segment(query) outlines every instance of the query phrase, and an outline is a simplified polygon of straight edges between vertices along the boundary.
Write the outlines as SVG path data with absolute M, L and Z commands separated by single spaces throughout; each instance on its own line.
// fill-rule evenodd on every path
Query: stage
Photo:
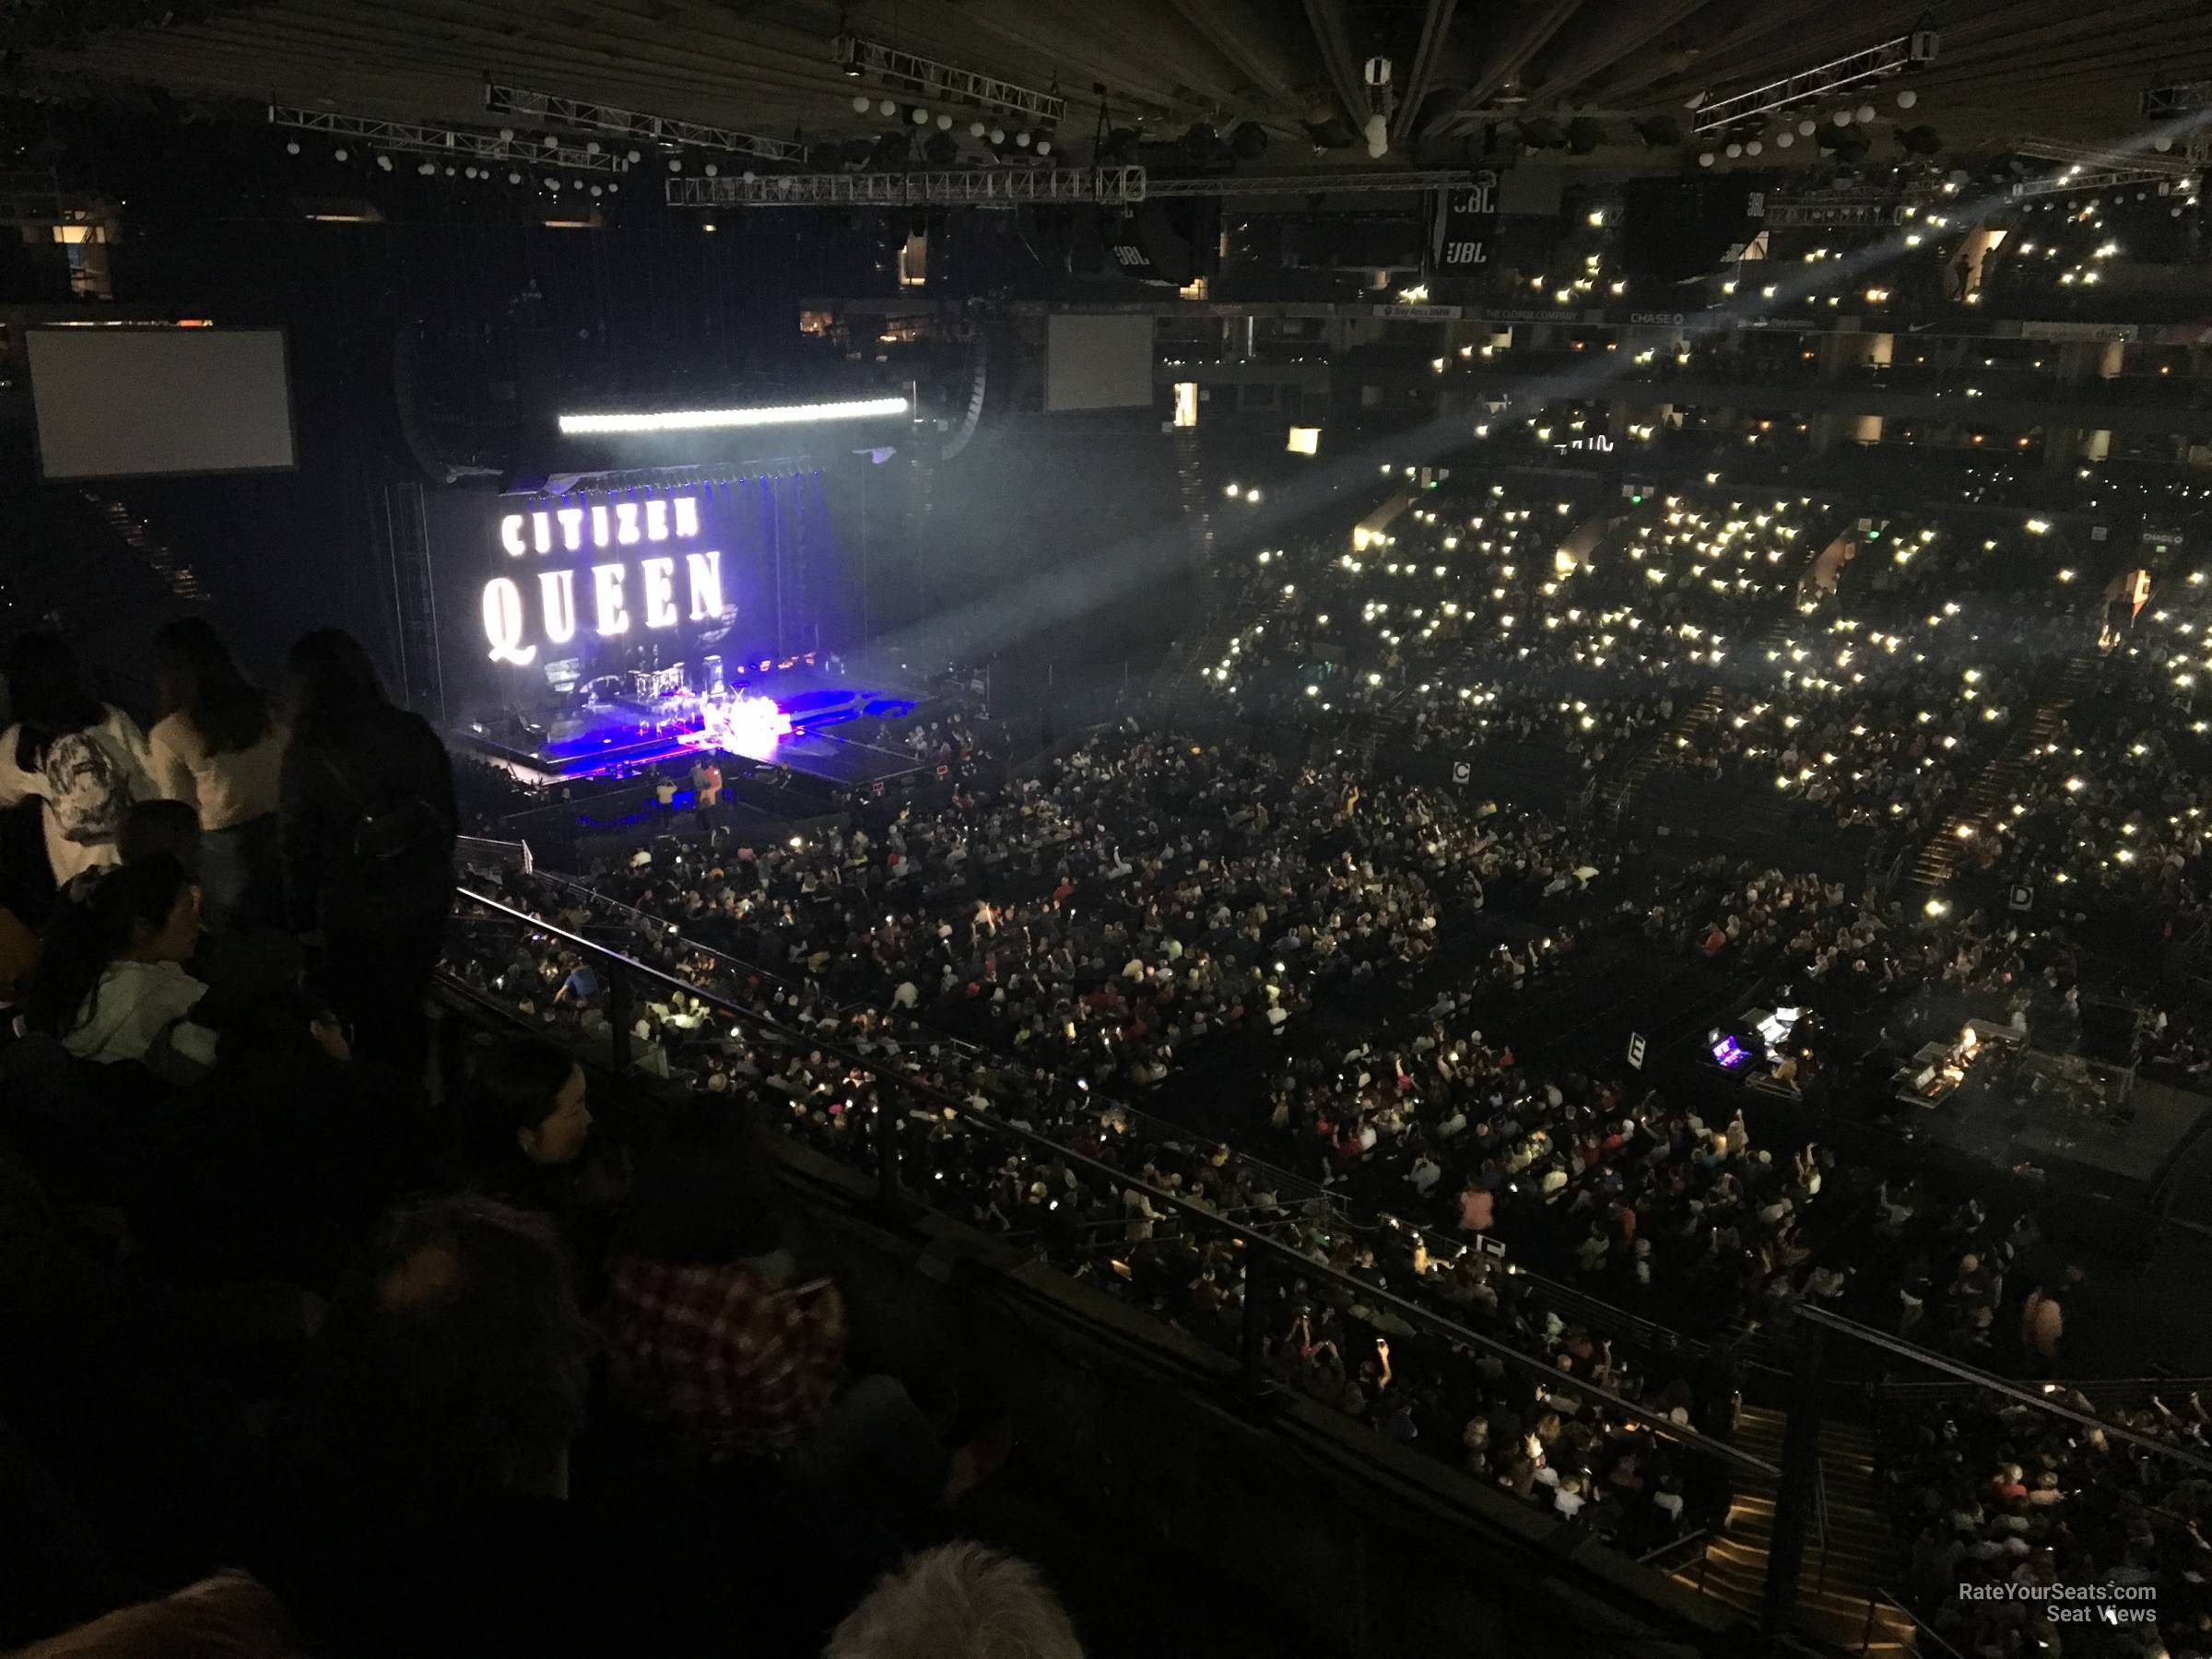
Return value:
M 2134 1077 L 2115 1068 L 2030 1050 L 2007 1088 L 1970 1085 L 1925 1116 L 1927 1137 L 1988 1164 L 2022 1172 L 2037 1172 L 2055 1185 L 2131 1205 L 2145 1204 L 2212 1107 L 2207 1098 Z M 2035 1088 L 2038 1077 L 2055 1080 L 2062 1066 L 2084 1075 Z
M 799 661 L 700 694 L 687 688 L 679 677 L 636 675 L 618 687 L 603 681 L 577 692 L 569 706 L 530 717 L 511 713 L 467 723 L 452 733 L 465 747 L 528 782 L 536 784 L 631 776 L 662 768 L 681 781 L 697 757 L 708 754 L 792 771 L 841 788 L 863 787 L 923 770 L 911 751 L 881 742 L 882 729 L 926 707 L 926 696 L 841 684 L 827 669 Z

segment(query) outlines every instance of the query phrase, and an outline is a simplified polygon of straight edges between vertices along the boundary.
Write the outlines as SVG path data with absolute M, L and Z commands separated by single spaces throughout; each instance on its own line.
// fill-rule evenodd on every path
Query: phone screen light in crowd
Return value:
M 749 408 L 680 410 L 619 414 L 565 414 L 559 417 L 559 429 L 564 436 L 629 434 L 802 424 L 888 417 L 907 413 L 910 406 L 905 397 L 885 397 L 838 402 L 760 406 Z

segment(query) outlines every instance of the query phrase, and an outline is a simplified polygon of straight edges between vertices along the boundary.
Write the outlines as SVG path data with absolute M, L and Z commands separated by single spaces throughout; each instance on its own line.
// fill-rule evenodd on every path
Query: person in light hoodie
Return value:
M 56 1036 L 73 1055 L 99 1064 L 140 1061 L 157 1077 L 177 1085 L 196 1082 L 216 1066 L 222 1041 L 218 1028 L 196 1018 L 209 987 L 185 970 L 202 932 L 199 892 L 173 855 L 157 853 L 135 864 L 90 870 L 70 884 L 46 932 L 41 959 L 23 1007 L 27 1027 Z M 335 1024 L 320 1018 L 309 1023 L 309 1035 L 333 1061 L 348 1057 L 344 1037 Z

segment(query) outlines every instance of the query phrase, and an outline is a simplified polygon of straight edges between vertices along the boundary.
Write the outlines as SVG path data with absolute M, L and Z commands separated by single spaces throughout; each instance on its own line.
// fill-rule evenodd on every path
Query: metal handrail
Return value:
M 1979 1389 L 2105 1434 L 2206 1474 L 2212 1474 L 2212 1457 L 2185 1449 L 2125 1425 L 2077 1410 L 2047 1394 L 2031 1392 L 2030 1387 L 1977 1369 L 1807 1302 L 1795 1310 L 1799 1320 L 1831 1330 L 1874 1348 L 1947 1373 Z
M 1870 1650 L 1875 1610 L 1877 1603 L 1885 1604 L 1904 1616 L 1914 1629 L 1916 1636 L 1930 1640 L 1951 1659 L 1964 1659 L 1959 1651 L 1901 1601 L 1885 1588 L 1877 1586 L 1867 1596 L 1867 1610 L 1858 1652 L 1865 1653 Z
M 516 865 L 526 875 L 536 875 L 532 852 L 527 842 L 519 839 L 511 841 L 479 836 L 460 835 L 456 838 L 455 857 L 465 859 L 473 854 L 479 856 L 488 854 Z
M 1624 1309 L 1515 1262 L 1508 1270 L 1535 1290 L 1538 1300 L 1559 1312 L 1652 1353 L 1701 1357 L 1710 1351 L 1710 1344 Z M 1237 1164 L 1263 1177 L 1279 1196 L 1324 1205 L 1339 1223 L 1371 1236 L 1390 1230 L 1420 1241 L 1440 1262 L 1457 1254 L 1463 1245 L 1430 1228 L 1378 1213 L 1372 1220 L 1355 1215 L 1346 1198 L 1237 1147 L 1230 1148 Z M 679 931 L 680 924 L 659 918 L 560 873 L 537 869 L 533 877 L 569 891 L 583 900 L 626 916 L 636 924 L 665 934 L 683 948 L 786 987 L 797 988 L 798 982 L 689 938 Z M 1185 1126 L 1170 1123 L 1116 1098 L 1100 1094 L 1093 1097 L 1101 1110 L 1110 1108 L 1162 1138 L 1206 1139 Z M 1000 1065 L 999 1058 L 959 1038 L 932 1030 L 931 1039 Z M 841 1016 L 866 1005 L 835 1005 Z
M 1817 1594 L 1825 1594 L 1830 1555 L 1829 1504 L 1825 1473 L 1825 1457 L 1815 1454 L 1815 1521 L 1819 1545 L 1819 1564 L 1817 1580 Z
M 1710 1543 L 1711 1529 L 1702 1529 L 1665 1543 L 1636 1558 L 1638 1565 L 1650 1566 L 1680 1551 L 1687 1551 L 1690 1546 Z
M 680 932 L 680 924 L 660 918 L 555 871 L 524 871 L 535 879 L 567 890 L 585 901 L 619 913 L 636 925 L 663 934 L 686 951 L 705 956 L 730 969 L 794 991 L 805 988 L 803 982 L 700 942 Z M 1272 1191 L 1302 1203 L 1322 1203 L 1346 1223 L 1353 1221 L 1343 1200 L 1311 1181 L 1233 1147 L 1230 1149 L 1239 1165 L 1265 1178 Z M 1095 1093 L 1092 1098 L 1100 1110 L 1112 1109 L 1164 1138 L 1173 1135 L 1189 1142 L 1206 1138 L 1182 1125 L 1172 1124 L 1117 1098 Z M 927 1033 L 928 1040 L 989 1064 L 1010 1074 L 1018 1069 L 1010 1060 L 959 1037 L 926 1027 L 916 1021 L 916 1028 Z M 855 1001 L 830 1005 L 841 1018 L 873 1008 L 873 1005 Z
M 2183 1394 L 2212 1390 L 2212 1376 L 2165 1376 L 2056 1379 L 2036 1382 L 2038 1388 L 2053 1394 L 2076 1391 L 2090 1395 L 2116 1396 L 2179 1392 Z M 1965 1397 L 1980 1391 L 1980 1383 L 1962 1381 L 1930 1382 L 1901 1380 L 1887 1380 L 1865 1384 L 1865 1393 L 1872 1398 L 1919 1401 Z
M 617 1065 L 627 1071 L 631 1054 L 627 1012 L 634 982 L 643 981 L 692 995 L 785 1046 L 820 1053 L 929 1106 L 933 1114 L 1041 1154 L 1059 1164 L 1085 1171 L 1111 1188 L 1140 1193 L 1153 1206 L 1183 1217 L 1195 1232 L 1224 1235 L 1242 1249 L 1247 1277 L 1258 1281 L 1277 1272 L 1331 1286 L 1355 1301 L 1387 1311 L 1427 1335 L 1495 1359 L 1601 1404 L 1672 1441 L 1778 1479 L 1781 1471 L 1765 1460 L 1550 1364 L 1543 1359 L 1440 1315 L 1411 1299 L 1342 1273 L 1264 1232 L 1228 1221 L 1210 1209 L 1027 1129 L 975 1110 L 966 1100 L 881 1065 L 877 1060 L 784 1026 L 771 1018 L 488 895 L 456 885 L 461 901 L 506 917 L 530 930 L 589 954 L 605 966 L 610 984 L 612 1053 Z M 905 1114 L 899 1113 L 875 1132 L 879 1194 L 888 1205 L 912 1205 L 900 1185 L 899 1140 Z M 1256 1371 L 1258 1320 L 1265 1300 L 1249 1294 L 1244 1298 L 1248 1371 Z

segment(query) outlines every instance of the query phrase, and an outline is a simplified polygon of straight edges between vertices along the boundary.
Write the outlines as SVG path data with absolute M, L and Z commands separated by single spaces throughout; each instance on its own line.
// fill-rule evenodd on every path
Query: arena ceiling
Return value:
M 1225 133 L 1250 122 L 1270 135 L 1265 168 L 1368 163 L 1340 135 L 1368 118 L 1362 63 L 1387 55 L 1394 71 L 1390 164 L 1465 162 L 1495 129 L 1512 153 L 1524 123 L 1590 117 L 1606 129 L 1599 159 L 1677 169 L 1681 148 L 1639 142 L 1630 122 L 1665 114 L 1687 130 L 1684 102 L 1701 90 L 1719 97 L 1923 26 L 1942 31 L 1938 61 L 1915 73 L 1913 123 L 1933 125 L 1951 147 L 1987 146 L 2018 135 L 2088 143 L 2120 139 L 2139 127 L 2138 97 L 2148 86 L 2212 75 L 2206 0 L 2126 0 L 2105 6 L 2025 0 L 1934 8 L 1882 0 L 19 0 L 0 8 L 0 40 L 19 88 L 74 91 L 150 87 L 194 105 L 288 103 L 361 116 L 485 125 L 481 88 L 489 80 L 782 137 L 843 138 L 882 131 L 880 115 L 859 115 L 830 44 L 841 30 L 1064 96 L 1068 103 L 1057 147 L 1080 158 L 1105 88 L 1113 123 L 1165 138 L 1200 122 Z M 1317 156 L 1312 135 L 1334 116 L 1337 147 Z

